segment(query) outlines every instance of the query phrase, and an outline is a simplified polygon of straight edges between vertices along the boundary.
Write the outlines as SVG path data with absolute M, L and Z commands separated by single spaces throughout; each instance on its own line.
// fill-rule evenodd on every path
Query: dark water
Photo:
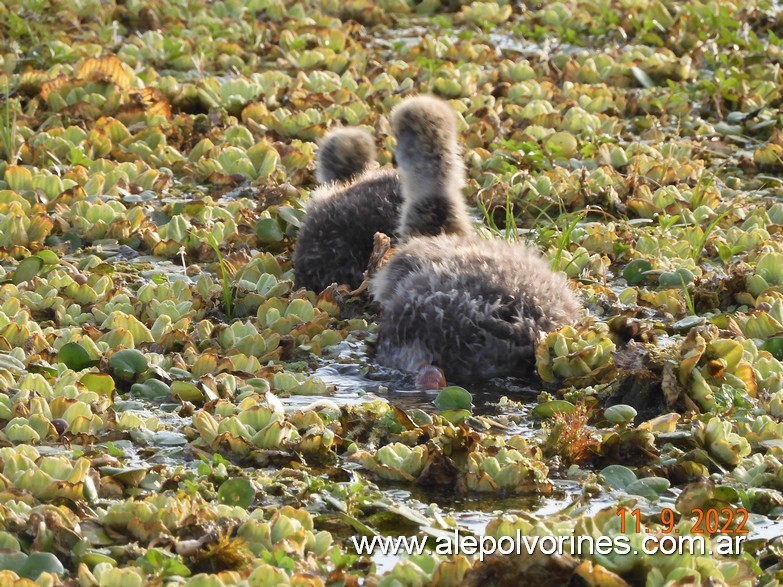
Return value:
M 345 342 L 332 348 L 332 357 L 323 360 L 323 365 L 314 371 L 315 375 L 324 381 L 334 391 L 327 397 L 339 405 L 354 405 L 373 399 L 381 398 L 404 409 L 418 408 L 432 412 L 436 411 L 433 401 L 437 396 L 438 390 L 423 391 L 416 388 L 412 376 L 374 364 L 369 355 L 366 344 L 362 342 Z M 534 403 L 541 390 L 534 387 L 533 381 L 510 377 L 459 383 L 473 395 L 474 414 L 490 416 L 504 413 L 509 408 L 499 405 L 499 400 L 504 396 L 513 401 L 528 404 Z M 303 399 L 307 404 L 321 396 L 308 396 L 305 398 L 285 398 L 284 404 L 298 407 Z

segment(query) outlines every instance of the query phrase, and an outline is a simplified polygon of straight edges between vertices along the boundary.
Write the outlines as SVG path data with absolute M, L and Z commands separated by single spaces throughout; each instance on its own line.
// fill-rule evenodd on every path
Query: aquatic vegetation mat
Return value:
M 783 11 L 775 1 L 576 0 L 561 2 L 192 0 L 35 2 L 12 0 L 0 5 L 0 579 L 3 584 L 80 585 L 503 585 L 779 585 L 783 577 L 783 126 L 780 67 L 783 63 Z M 568 276 L 587 310 L 581 322 L 546 335 L 537 348 L 534 368 L 514 379 L 447 387 L 438 397 L 411 389 L 411 381 L 372 364 L 377 314 L 339 288 L 317 293 L 294 287 L 291 255 L 314 181 L 315 141 L 334 125 L 357 125 L 374 132 L 380 164 L 392 164 L 394 144 L 386 116 L 404 95 L 436 93 L 455 109 L 469 177 L 465 192 L 483 236 L 529 241 Z M 547 552 L 550 539 L 612 540 L 613 549 Z M 664 546 L 676 536 L 703 540 L 701 552 L 647 552 L 646 543 Z M 420 550 L 381 553 L 380 539 L 419 538 Z M 510 540 L 540 544 L 531 554 L 502 555 Z M 496 546 L 494 554 L 470 548 L 470 541 Z

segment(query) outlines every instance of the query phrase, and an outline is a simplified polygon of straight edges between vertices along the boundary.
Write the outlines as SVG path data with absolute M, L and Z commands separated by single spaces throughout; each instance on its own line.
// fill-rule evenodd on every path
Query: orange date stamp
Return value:
M 714 508 L 703 509 L 697 508 L 691 509 L 691 521 L 690 534 L 736 534 L 743 535 L 749 532 L 745 527 L 748 520 L 748 511 L 742 508 L 733 509 L 728 507 L 718 509 Z M 629 510 L 621 507 L 616 514 L 621 517 L 620 526 L 621 533 L 626 533 L 627 529 L 642 534 L 641 519 L 641 513 L 639 509 Z M 656 531 L 665 534 L 678 534 L 682 531 L 677 526 L 678 512 L 668 508 L 663 508 L 660 513 L 660 521 L 663 527 Z M 633 518 L 634 528 L 627 528 L 627 513 Z M 651 533 L 651 529 L 645 529 L 644 533 Z

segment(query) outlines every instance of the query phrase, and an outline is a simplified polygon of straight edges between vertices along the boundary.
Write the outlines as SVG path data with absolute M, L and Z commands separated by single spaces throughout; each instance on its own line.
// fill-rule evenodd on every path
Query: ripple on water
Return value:
M 401 372 L 374 364 L 369 356 L 366 344 L 362 342 L 345 342 L 333 349 L 332 358 L 323 358 L 323 364 L 313 373 L 334 390 L 330 396 L 291 397 L 283 399 L 284 405 L 298 408 L 320 399 L 329 399 L 340 405 L 355 405 L 381 398 L 404 409 L 419 408 L 426 411 L 434 411 L 433 401 L 437 396 L 437 391 L 423 391 L 415 388 L 413 378 Z M 473 395 L 474 411 L 476 415 L 497 415 L 505 410 L 497 401 L 504 396 L 518 402 L 534 402 L 541 390 L 531 386 L 528 380 L 510 377 L 469 382 L 461 384 Z
M 455 521 L 457 530 L 461 536 L 473 535 L 478 537 L 484 536 L 489 522 L 500 516 L 508 514 L 518 514 L 531 515 L 542 519 L 556 514 L 580 499 L 582 492 L 581 485 L 574 481 L 553 480 L 555 491 L 551 496 L 545 497 L 538 495 L 504 497 L 488 496 L 484 494 L 470 494 L 456 498 L 452 492 L 424 490 L 420 488 L 410 489 L 387 489 L 383 494 L 401 507 L 409 508 L 431 518 L 434 509 L 439 516 L 449 516 Z M 377 550 L 370 556 L 380 572 L 390 571 L 403 557 L 389 553 L 385 554 Z M 614 503 L 612 499 L 596 500 L 590 505 L 598 510 Z

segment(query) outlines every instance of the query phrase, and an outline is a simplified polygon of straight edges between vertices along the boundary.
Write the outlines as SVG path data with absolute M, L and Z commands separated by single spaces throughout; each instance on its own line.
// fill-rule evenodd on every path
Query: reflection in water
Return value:
M 434 411 L 433 401 L 437 395 L 437 391 L 423 391 L 415 389 L 413 377 L 392 369 L 376 365 L 369 358 L 366 345 L 361 342 L 345 342 L 335 347 L 333 358 L 324 360 L 323 365 L 313 372 L 335 391 L 327 397 L 339 405 L 357 405 L 373 399 L 382 398 L 404 409 L 420 408 L 426 411 Z M 531 386 L 529 381 L 518 378 L 494 378 L 486 380 L 462 384 L 473 396 L 474 414 L 491 416 L 501 413 L 502 408 L 497 403 L 503 395 L 517 402 L 534 402 L 540 391 Z M 297 397 L 283 399 L 287 406 L 300 407 L 322 398 L 320 396 Z
M 463 535 L 483 536 L 490 521 L 502 515 L 531 515 L 542 519 L 556 514 L 580 498 L 582 494 L 582 488 L 579 483 L 572 481 L 560 481 L 554 480 L 555 491 L 550 497 L 543 497 L 539 495 L 506 497 L 471 494 L 457 499 L 453 493 L 419 489 L 410 490 L 392 489 L 383 492 L 387 497 L 397 503 L 411 508 L 432 518 L 430 510 L 435 506 L 440 516 L 449 516 L 455 520 L 459 532 Z M 390 571 L 399 560 L 399 556 L 374 552 L 371 558 L 381 572 Z M 591 501 L 591 508 L 596 511 L 613 504 L 614 500 L 608 497 Z

